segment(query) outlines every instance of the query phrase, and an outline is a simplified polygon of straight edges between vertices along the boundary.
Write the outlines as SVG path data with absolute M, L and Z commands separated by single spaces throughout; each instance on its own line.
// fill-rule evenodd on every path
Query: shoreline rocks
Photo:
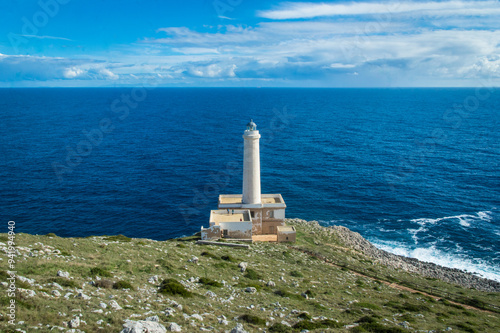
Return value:
M 397 269 L 401 269 L 412 273 L 416 273 L 425 277 L 440 279 L 440 280 L 469 288 L 474 288 L 482 291 L 495 292 L 500 292 L 500 282 L 487 279 L 459 269 L 441 266 L 434 263 L 421 261 L 415 258 L 411 258 L 398 255 L 379 249 L 359 234 L 343 226 L 339 226 L 323 227 L 316 221 L 309 222 L 304 220 L 294 219 L 292 221 L 299 224 L 306 223 L 314 225 L 319 228 L 324 228 L 329 231 L 334 235 L 347 247 L 360 252 L 371 258 L 375 259 L 377 263 Z

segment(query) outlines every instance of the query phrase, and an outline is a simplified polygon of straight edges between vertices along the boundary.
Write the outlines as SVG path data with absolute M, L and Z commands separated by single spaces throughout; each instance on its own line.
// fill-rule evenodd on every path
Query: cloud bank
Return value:
M 497 1 L 412 1 L 408 2 L 359 2 L 331 3 L 283 2 L 271 9 L 255 11 L 255 18 L 261 20 L 250 25 L 232 20 L 227 24 L 199 27 L 175 26 L 159 27 L 154 35 L 144 37 L 130 45 L 121 45 L 113 50 L 113 59 L 105 56 L 74 59 L 60 57 L 0 56 L 0 83 L 21 80 L 80 80 L 139 85 L 152 79 L 159 85 L 297 86 L 475 86 L 486 80 L 492 85 L 500 85 L 500 7 Z

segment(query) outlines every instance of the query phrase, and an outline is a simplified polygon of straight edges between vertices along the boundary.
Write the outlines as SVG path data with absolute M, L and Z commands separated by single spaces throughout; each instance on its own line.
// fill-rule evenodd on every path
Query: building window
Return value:
M 286 240 L 288 240 L 288 237 L 286 237 Z
M 269 214 L 269 218 L 275 218 L 274 214 L 274 210 L 270 210 L 272 211 L 269 211 L 268 216 Z
M 223 236 L 228 236 L 228 230 L 224 229 L 223 232 Z
M 255 216 L 255 212 L 253 211 L 249 212 L 251 213 L 251 218 L 254 218 Z

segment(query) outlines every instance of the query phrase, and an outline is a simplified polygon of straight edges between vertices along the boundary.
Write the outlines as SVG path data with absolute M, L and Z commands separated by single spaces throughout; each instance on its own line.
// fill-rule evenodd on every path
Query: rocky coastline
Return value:
M 323 227 L 316 221 L 308 221 L 296 219 L 292 219 L 293 223 L 300 224 L 308 224 L 315 228 L 325 228 L 335 235 L 346 247 L 360 252 L 369 257 L 375 259 L 377 263 L 390 267 L 407 271 L 408 272 L 420 274 L 425 277 L 437 279 L 469 288 L 490 292 L 500 292 L 500 282 L 480 277 L 472 273 L 458 269 L 441 266 L 434 263 L 421 261 L 417 259 L 394 254 L 378 248 L 360 235 L 360 234 L 342 226 Z

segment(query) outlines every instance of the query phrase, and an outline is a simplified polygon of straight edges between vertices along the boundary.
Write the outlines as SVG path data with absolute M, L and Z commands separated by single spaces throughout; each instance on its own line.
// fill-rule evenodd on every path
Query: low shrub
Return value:
M 303 274 L 301 272 L 294 270 L 295 271 L 291 271 L 290 274 L 293 277 L 299 277 L 297 278 L 303 277 Z
M 58 236 L 54 233 L 49 233 L 44 236 L 51 237 L 56 237 Z
M 110 277 L 112 276 L 110 272 L 106 270 L 99 267 L 95 267 L 90 269 L 90 276 Z
M 250 324 L 261 326 L 265 326 L 266 322 L 265 320 L 259 317 L 252 315 L 248 314 L 244 314 L 244 315 L 239 316 L 239 319 Z
M 258 280 L 262 279 L 262 276 L 255 271 L 255 270 L 247 268 L 246 270 L 246 274 L 244 276 L 249 279 L 254 280 Z
M 94 286 L 102 288 L 111 289 L 113 287 L 114 283 L 110 280 L 104 279 L 99 280 L 95 281 Z
M 82 286 L 80 285 L 79 285 L 73 280 L 68 279 L 60 277 L 49 278 L 48 282 L 54 282 L 64 287 L 75 288 L 79 288 Z
M 207 278 L 203 277 L 199 279 L 198 283 L 205 284 L 203 285 L 214 287 L 222 287 L 222 285 L 221 283 L 214 280 Z
M 460 329 L 466 332 L 473 333 L 477 332 L 471 327 L 463 323 L 455 323 L 454 325 Z
M 60 249 L 57 249 L 60 251 L 60 255 L 65 256 L 71 256 L 71 252 L 70 254 L 68 251 Z
M 210 257 L 208 258 L 218 259 L 218 257 L 214 254 L 208 251 L 203 251 L 201 254 L 201 256 Z
M 223 260 L 231 262 L 236 262 L 239 260 L 235 258 L 230 255 L 222 255 L 220 258 Z
M 481 309 L 487 309 L 487 304 L 481 300 L 476 298 L 464 298 L 459 300 L 461 301 L 461 302 L 467 305 L 475 307 Z
M 287 326 L 283 324 L 279 323 L 275 323 L 269 328 L 269 332 L 276 333 L 286 333 L 291 332 L 291 329 Z
M 157 264 L 158 264 L 167 272 L 172 272 L 174 269 L 172 265 L 166 260 L 162 258 L 160 258 L 156 260 Z
M 278 295 L 282 297 L 287 297 L 291 299 L 303 300 L 305 299 L 301 296 L 297 294 L 292 293 L 282 289 L 280 289 L 273 292 L 277 295 Z
M 134 290 L 134 288 L 131 283 L 127 281 L 121 280 L 122 281 L 117 281 L 113 286 L 114 289 L 127 289 Z
M 310 298 L 315 298 L 315 296 L 316 296 L 314 292 L 310 290 L 308 290 L 304 293 Z
M 371 323 L 376 322 L 376 319 L 371 316 L 365 316 L 361 318 L 356 322 L 361 323 Z
M 292 326 L 296 329 L 299 330 L 311 330 L 327 328 L 340 328 L 344 325 L 340 323 L 332 320 L 327 319 L 317 322 L 313 322 L 308 320 L 304 320 L 299 322 Z
M 127 242 L 131 242 L 132 239 L 128 237 L 121 234 L 117 235 L 116 235 L 105 237 L 104 240 L 107 241 L 112 241 Z
M 259 291 L 264 287 L 263 285 L 262 283 L 258 282 L 242 282 L 238 283 L 238 286 L 242 288 L 252 287 L 256 288 L 257 291 Z M 269 288 L 267 287 L 265 287 L 265 288 Z
M 304 312 L 300 314 L 299 313 L 298 318 L 309 320 L 313 319 L 312 318 L 312 316 L 305 312 Z
M 162 294 L 176 296 L 176 295 L 181 296 L 187 298 L 192 297 L 192 293 L 185 288 L 181 283 L 174 279 L 169 278 L 162 281 L 160 285 L 160 288 L 158 292 Z
M 402 307 L 404 310 L 412 312 L 428 312 L 432 310 L 428 307 L 428 306 L 420 304 L 421 305 L 417 305 L 409 303 L 405 303 Z

